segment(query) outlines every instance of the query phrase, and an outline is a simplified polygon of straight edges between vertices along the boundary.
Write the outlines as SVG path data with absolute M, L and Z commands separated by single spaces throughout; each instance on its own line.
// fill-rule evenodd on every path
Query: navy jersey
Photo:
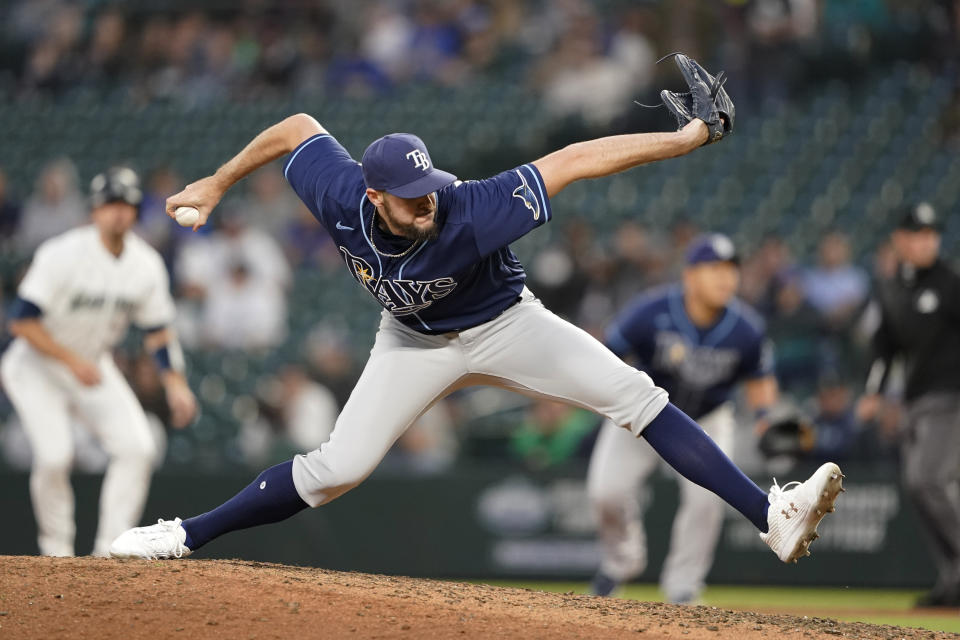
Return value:
M 291 153 L 284 168 L 285 177 L 308 208 L 331 235 L 352 275 L 392 316 L 412 329 L 426 333 L 448 332 L 475 326 L 496 316 L 516 301 L 524 286 L 525 272 L 508 245 L 551 218 L 551 209 L 541 175 L 534 166 L 528 163 L 485 180 L 457 182 L 437 191 L 437 238 L 421 244 L 410 253 L 393 259 L 381 255 L 374 248 L 374 244 L 384 253 L 401 253 L 411 242 L 383 231 L 374 223 L 375 207 L 367 198 L 360 164 L 329 134 L 318 134 L 303 142 Z
M 697 328 L 686 314 L 682 290 L 678 285 L 660 288 L 638 297 L 608 329 L 605 344 L 621 358 L 631 354 L 638 359 L 638 367 L 648 373 L 656 384 L 668 392 L 672 402 L 691 417 L 699 418 L 728 400 L 737 381 L 772 376 L 773 368 L 772 346 L 766 338 L 764 323 L 757 313 L 737 299 L 732 300 L 714 325 L 706 328 Z

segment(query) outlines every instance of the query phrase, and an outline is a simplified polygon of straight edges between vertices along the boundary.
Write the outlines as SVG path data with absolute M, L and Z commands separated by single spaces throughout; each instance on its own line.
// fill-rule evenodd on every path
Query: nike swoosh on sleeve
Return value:
M 352 227 L 347 226 L 343 225 L 341 221 L 338 220 L 335 225 L 337 229 L 342 230 L 354 230 L 354 228 Z

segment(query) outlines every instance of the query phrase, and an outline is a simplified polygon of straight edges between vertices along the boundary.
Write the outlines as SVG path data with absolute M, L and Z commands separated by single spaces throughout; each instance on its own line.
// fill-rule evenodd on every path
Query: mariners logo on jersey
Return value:
M 380 303 L 384 307 L 397 317 L 417 313 L 430 306 L 436 301 L 450 294 L 458 284 L 452 278 L 446 277 L 426 281 L 382 278 L 376 274 L 369 262 L 351 253 L 341 245 L 340 249 L 351 272 L 360 284 L 364 286 Z
M 539 220 L 540 214 L 539 202 L 533 192 L 524 176 L 518 170 L 516 172 L 522 183 L 513 192 L 513 197 L 520 199 L 527 208 L 532 211 L 534 220 Z
M 72 312 L 83 309 L 91 309 L 96 310 L 101 308 L 107 303 L 107 298 L 101 294 L 89 294 L 82 292 L 78 292 L 70 299 L 69 308 Z M 113 309 L 118 312 L 125 313 L 130 313 L 136 309 L 137 302 L 123 297 L 117 297 L 113 303 Z

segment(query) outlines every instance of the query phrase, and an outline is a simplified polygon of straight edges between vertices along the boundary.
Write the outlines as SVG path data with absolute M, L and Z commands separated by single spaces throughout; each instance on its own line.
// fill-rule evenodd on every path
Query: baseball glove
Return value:
M 762 435 L 758 443 L 759 450 L 767 457 L 780 456 L 788 456 L 799 457 L 813 449 L 815 442 L 815 427 L 806 416 L 799 413 L 788 413 L 774 419 Z
M 660 60 L 673 56 L 689 88 L 689 92 L 681 93 L 664 90 L 660 93 L 662 102 L 678 122 L 678 129 L 683 129 L 694 117 L 702 120 L 708 127 L 709 135 L 705 145 L 717 142 L 733 130 L 735 114 L 735 106 L 723 86 L 727 79 L 722 71 L 714 77 L 693 59 L 681 53 L 674 53 Z

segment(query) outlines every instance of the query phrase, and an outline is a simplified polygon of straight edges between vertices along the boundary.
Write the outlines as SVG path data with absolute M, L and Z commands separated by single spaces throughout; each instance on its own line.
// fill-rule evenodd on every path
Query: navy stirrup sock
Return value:
M 293 484 L 292 471 L 293 460 L 266 469 L 249 485 L 229 500 L 211 511 L 184 521 L 182 525 L 186 532 L 185 545 L 193 552 L 215 538 L 228 532 L 283 520 L 294 515 L 308 506 L 300 497 Z
M 669 402 L 658 416 L 642 431 L 642 435 L 668 464 L 689 480 L 715 493 L 751 521 L 762 532 L 768 532 L 767 513 L 768 504 L 767 494 L 743 474 L 704 431 L 691 419 Z

